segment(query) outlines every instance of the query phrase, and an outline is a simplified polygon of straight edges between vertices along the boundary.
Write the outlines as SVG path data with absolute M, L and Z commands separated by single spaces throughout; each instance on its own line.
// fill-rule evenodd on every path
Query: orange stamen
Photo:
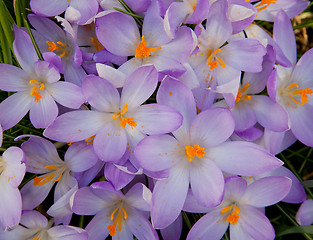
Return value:
M 219 49 L 214 50 L 212 54 L 212 50 L 209 50 L 208 55 L 207 61 L 207 65 L 211 66 L 210 67 L 210 71 L 211 70 L 218 67 L 219 66 L 223 68 L 225 68 L 226 65 L 224 61 L 219 57 L 215 56 L 217 54 L 221 51 L 220 47 Z
M 185 146 L 185 151 L 188 158 L 188 161 L 191 162 L 192 162 L 195 156 L 200 157 L 198 158 L 204 157 L 205 153 L 206 155 L 205 148 L 203 147 L 201 147 L 197 144 L 195 144 L 194 147 L 187 145 L 189 146 Z
M 232 212 L 223 219 L 224 223 L 226 221 L 233 225 L 234 225 L 238 222 L 239 218 L 240 208 L 235 205 L 231 205 L 226 207 L 221 210 L 220 214 L 224 215 L 226 213 L 231 211 Z
M 257 3 L 255 6 L 258 12 L 259 12 L 267 8 L 272 4 L 275 4 L 277 0 L 261 0 L 261 2 Z
M 44 90 L 45 89 L 45 85 L 37 80 L 33 79 L 29 81 L 30 84 L 34 84 L 30 92 L 31 95 L 34 96 L 34 100 L 37 104 L 39 102 L 42 97 L 39 92 L 40 90 Z
M 313 90 L 309 88 L 305 88 L 303 89 L 296 89 L 290 92 L 290 94 L 288 94 L 289 98 L 297 104 L 299 105 L 303 105 L 308 102 L 308 93 L 310 96 L 313 92 Z M 291 83 L 287 90 L 292 90 L 294 88 L 299 88 L 298 84 L 294 83 Z M 294 95 L 300 95 L 301 97 L 300 101 L 297 101 L 294 97 Z
M 48 49 L 52 52 L 57 51 L 61 51 L 58 53 L 61 58 L 66 55 L 66 45 L 60 41 L 57 42 L 57 44 L 53 42 L 49 41 L 46 41 L 46 42 L 48 45 Z
M 151 52 L 157 51 L 161 49 L 160 45 L 159 47 L 147 47 L 147 43 L 145 42 L 144 35 L 143 35 L 141 39 L 141 42 L 139 43 L 137 49 L 136 47 L 136 52 L 135 57 L 138 58 L 138 57 L 141 58 L 146 58 L 150 56 L 151 54 Z
M 250 100 L 251 98 L 251 96 L 246 94 L 244 94 L 247 90 L 250 85 L 248 82 L 247 84 L 243 86 L 243 87 L 239 89 L 238 94 L 237 94 L 235 102 L 237 103 L 240 102 L 241 99 Z
M 90 40 L 94 46 L 97 51 L 100 51 L 104 49 L 104 46 L 100 43 L 98 39 L 96 38 L 91 37 Z
M 134 122 L 134 118 L 131 117 L 125 118 L 122 116 L 125 115 L 128 109 L 128 105 L 126 103 L 125 105 L 121 110 L 119 113 L 115 114 L 112 115 L 113 120 L 114 119 L 118 119 L 118 117 L 121 121 L 120 124 L 122 128 L 125 128 L 127 124 L 131 126 L 132 128 L 137 126 L 137 124 L 135 120 Z
M 112 213 L 110 217 L 111 221 L 113 221 L 114 220 L 114 222 L 113 224 L 107 226 L 108 231 L 109 229 L 109 233 L 111 236 L 115 236 L 117 234 L 116 227 L 117 225 L 117 229 L 121 232 L 122 230 L 123 222 L 123 218 L 126 219 L 127 219 L 127 215 L 126 211 L 123 207 L 119 206 L 119 207 L 115 209 Z M 115 219 L 115 221 L 114 218 L 114 216 L 117 211 L 117 215 Z

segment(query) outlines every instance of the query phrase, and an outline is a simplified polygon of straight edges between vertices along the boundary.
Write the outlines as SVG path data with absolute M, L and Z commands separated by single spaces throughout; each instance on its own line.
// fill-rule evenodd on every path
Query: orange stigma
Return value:
M 226 221 L 233 225 L 234 225 L 238 222 L 239 218 L 239 215 L 240 211 L 239 207 L 233 204 L 233 205 L 228 206 L 222 209 L 220 213 L 220 214 L 224 215 L 226 213 L 227 216 L 223 219 L 224 223 Z
M 137 126 L 137 122 L 133 119 L 135 118 L 130 117 L 126 118 L 124 116 L 126 113 L 128 109 L 128 105 L 126 103 L 124 107 L 123 107 L 119 113 L 115 114 L 112 115 L 112 118 L 115 119 L 119 119 L 121 120 L 120 124 L 122 128 L 125 128 L 127 124 L 132 127 L 132 128 Z
M 298 84 L 294 83 L 291 83 L 287 89 L 289 98 L 294 102 L 299 105 L 303 105 L 308 102 L 308 93 L 310 96 L 313 92 L 313 90 L 309 88 L 299 89 L 293 89 L 295 88 L 299 88 Z M 294 99 L 297 98 L 298 98 L 298 100 Z
M 93 45 L 94 48 L 98 51 L 100 51 L 104 49 L 104 46 L 100 43 L 98 39 L 96 38 L 91 37 L 90 40 Z
M 205 153 L 206 155 L 205 148 L 203 147 L 201 147 L 197 144 L 195 144 L 194 147 L 187 145 L 189 146 L 185 146 L 185 151 L 188 158 L 188 161 L 191 162 L 192 162 L 195 156 L 200 157 L 198 158 L 204 157 Z
M 55 179 L 54 179 L 56 176 L 58 172 L 59 168 L 53 165 L 48 165 L 44 167 L 47 169 L 52 170 L 54 170 L 53 171 L 47 174 L 43 175 L 39 177 L 38 176 L 34 178 L 34 185 L 37 186 L 41 186 L 49 182 L 50 182 L 53 178 L 55 182 L 60 181 L 61 178 L 63 174 L 63 171 L 60 172 L 58 177 Z
M 123 219 L 127 220 L 127 213 L 125 209 L 121 205 L 113 211 L 110 217 L 110 220 L 113 221 L 114 221 L 113 224 L 107 226 L 108 231 L 109 229 L 109 233 L 111 236 L 115 236 L 117 233 L 117 229 L 120 231 L 122 231 L 123 221 Z M 117 211 L 117 213 L 116 217 L 114 220 L 114 216 Z
M 139 43 L 137 49 L 136 47 L 136 52 L 135 57 L 138 58 L 146 58 L 150 56 L 152 51 L 153 52 L 160 50 L 161 49 L 160 45 L 159 47 L 147 47 L 147 43 L 145 42 L 144 35 L 143 35 L 141 39 L 141 42 Z
M 208 51 L 207 66 L 208 64 L 210 66 L 210 70 L 214 70 L 213 69 L 218 67 L 219 66 L 223 68 L 225 68 L 225 63 L 221 58 L 216 56 L 216 54 L 217 54 L 221 51 L 220 47 L 219 49 L 217 49 L 212 52 L 212 50 L 210 50 Z
M 34 96 L 34 100 L 37 104 L 39 102 L 42 97 L 39 92 L 40 90 L 44 90 L 45 86 L 45 85 L 37 80 L 36 80 L 33 79 L 28 82 L 33 85 L 33 86 L 30 92 L 31 95 Z
M 277 0 L 262 0 L 254 6 L 256 7 L 256 8 L 258 12 L 259 12 L 267 8 L 272 4 L 275 4 Z
M 251 96 L 246 94 L 243 94 L 246 92 L 250 85 L 248 82 L 247 84 L 243 86 L 243 87 L 239 89 L 235 102 L 237 103 L 240 102 L 241 99 L 250 100 L 251 98 Z
M 66 55 L 66 45 L 60 41 L 59 41 L 56 43 L 50 41 L 46 41 L 46 42 L 48 45 L 48 49 L 52 52 L 54 52 L 60 56 L 61 58 Z

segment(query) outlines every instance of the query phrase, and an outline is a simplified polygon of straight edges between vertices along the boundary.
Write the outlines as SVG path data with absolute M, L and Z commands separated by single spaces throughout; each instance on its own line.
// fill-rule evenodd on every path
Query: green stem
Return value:
M 42 132 L 33 128 L 28 127 L 21 124 L 16 124 L 16 126 L 17 126 L 24 129 L 29 131 L 32 132 L 39 134 L 37 135 L 42 135 Z
M 143 17 L 135 14 L 121 9 L 114 7 L 112 8 L 118 11 L 129 15 L 136 18 L 145 19 Z
M 289 220 L 293 225 L 298 227 L 300 226 L 295 219 L 286 212 L 279 204 L 275 204 L 275 205 Z M 302 233 L 303 236 L 308 240 L 313 240 L 307 233 Z
M 80 228 L 84 228 L 84 215 L 81 215 L 79 219 L 79 226 Z
M 26 26 L 27 30 L 32 42 L 36 52 L 38 56 L 39 60 L 44 61 L 44 59 L 38 46 L 33 35 L 28 22 L 22 13 L 24 24 Z
M 308 153 L 299 170 L 299 174 L 301 174 L 310 156 L 313 150 L 313 148 L 311 148 L 308 152 Z
M 182 216 L 184 220 L 184 221 L 186 224 L 189 230 L 190 229 L 191 229 L 192 226 L 190 221 L 186 213 L 182 211 Z
M 118 0 L 123 7 L 124 7 L 126 11 L 130 13 L 135 14 L 135 12 L 122 0 Z M 141 18 L 134 17 L 135 20 L 141 27 L 143 23 Z
M 12 65 L 12 58 L 9 44 L 5 36 L 2 26 L 0 24 L 0 39 L 1 47 L 3 58 L 3 63 L 9 64 Z
M 311 191 L 308 187 L 304 185 L 304 181 L 303 180 L 295 170 L 291 164 L 287 160 L 284 156 L 283 154 L 280 154 L 281 157 L 285 163 L 288 167 L 294 174 L 302 184 L 307 192 L 307 193 L 310 197 L 311 198 L 313 199 L 313 195 Z

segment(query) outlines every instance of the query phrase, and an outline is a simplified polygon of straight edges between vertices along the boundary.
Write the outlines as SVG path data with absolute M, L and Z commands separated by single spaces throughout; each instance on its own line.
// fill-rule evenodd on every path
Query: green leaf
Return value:
M 13 42 L 14 38 L 13 33 L 13 24 L 15 23 L 11 15 L 3 1 L 4 0 L 1 0 L 0 3 L 0 23 L 2 27 L 4 34 L 9 44 L 10 48 L 12 51 L 13 53 Z
M 25 10 L 29 7 L 28 5 L 29 1 L 25 0 L 14 0 L 14 9 L 16 21 L 16 24 L 20 27 L 22 27 L 23 21 L 23 15 L 26 16 L 27 14 L 27 10 Z
M 310 226 L 304 226 L 290 227 L 287 229 L 282 231 L 277 234 L 276 233 L 276 237 L 277 237 L 288 234 L 293 234 L 297 233 L 304 234 L 304 233 L 309 234 L 313 234 L 313 225 L 308 225 Z
M 1 50 L 3 57 L 3 59 L 1 59 L 1 62 L 12 65 L 12 57 L 10 49 L 10 46 L 5 36 L 2 26 L 0 26 L 0 38 Z

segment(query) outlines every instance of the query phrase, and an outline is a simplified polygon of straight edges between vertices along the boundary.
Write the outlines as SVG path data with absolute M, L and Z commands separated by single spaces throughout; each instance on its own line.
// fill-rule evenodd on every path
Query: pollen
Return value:
M 255 6 L 258 12 L 259 12 L 267 8 L 272 4 L 274 4 L 278 1 L 276 0 L 261 0 L 261 2 L 257 3 Z
M 62 58 L 63 57 L 67 54 L 66 50 L 66 46 L 63 42 L 59 41 L 57 43 L 49 41 L 46 41 L 47 45 L 48 43 L 48 48 L 51 52 L 55 52 L 57 54 Z
M 156 47 L 147 47 L 147 43 L 145 42 L 144 35 L 143 35 L 139 44 L 138 45 L 137 49 L 136 47 L 136 52 L 135 57 L 138 58 L 146 58 L 150 56 L 152 51 L 153 52 L 160 50 L 161 48 L 160 46 Z
M 39 177 L 38 176 L 34 178 L 34 185 L 36 186 L 40 186 L 44 185 L 49 182 L 50 182 L 53 178 L 55 182 L 56 182 L 60 180 L 64 172 L 59 170 L 61 169 L 53 165 L 49 165 L 45 166 L 46 169 L 53 170 L 50 173 L 43 175 Z M 55 179 L 55 178 L 59 172 L 59 176 Z
M 185 146 L 185 152 L 188 158 L 188 161 L 191 162 L 192 162 L 195 156 L 200 157 L 198 158 L 204 157 L 205 153 L 206 155 L 205 148 L 203 147 L 201 147 L 197 144 L 196 143 L 193 147 L 188 145 L 189 146 Z
M 238 222 L 239 218 L 239 215 L 240 211 L 239 207 L 233 204 L 223 208 L 220 213 L 222 215 L 226 215 L 223 220 L 223 222 L 227 221 L 228 222 L 233 225 L 234 225 Z
M 241 101 L 241 99 L 250 100 L 251 98 L 251 96 L 246 94 L 245 93 L 249 87 L 250 85 L 248 82 L 247 84 L 243 86 L 243 87 L 239 89 L 238 94 L 237 94 L 235 102 L 237 103 Z
M 299 105 L 303 105 L 308 102 L 308 95 L 311 95 L 313 92 L 313 90 L 309 88 L 297 89 L 299 88 L 298 84 L 294 83 L 291 83 L 287 88 L 286 90 L 288 91 L 288 97 L 294 102 Z
M 34 97 L 34 101 L 37 103 L 41 100 L 42 96 L 39 92 L 41 91 L 39 90 L 44 90 L 45 88 L 45 87 L 44 83 L 38 81 L 38 80 L 33 79 L 28 82 L 32 85 L 33 85 L 32 90 L 31 88 L 30 94 Z
M 110 220 L 115 222 L 112 223 L 114 224 L 109 224 L 107 227 L 108 231 L 109 229 L 109 233 L 111 236 L 115 236 L 117 234 L 117 230 L 121 232 L 122 231 L 123 223 L 123 219 L 127 220 L 127 213 L 125 209 L 124 209 L 122 205 L 121 205 L 113 211 L 110 217 Z M 115 218 L 114 217 L 117 212 L 117 214 Z
M 125 128 L 127 124 L 132 127 L 132 128 L 137 126 L 137 122 L 133 119 L 135 118 L 129 117 L 125 118 L 124 116 L 127 112 L 128 110 L 128 106 L 126 103 L 125 105 L 121 110 L 119 113 L 115 114 L 112 115 L 112 118 L 115 119 L 119 119 L 121 121 L 120 124 L 122 128 Z
M 226 64 L 225 63 L 220 57 L 216 56 L 221 50 L 220 48 L 217 49 L 213 51 L 211 50 L 208 51 L 207 65 L 211 66 L 210 67 L 210 70 L 212 70 L 220 66 L 220 67 L 225 68 Z

